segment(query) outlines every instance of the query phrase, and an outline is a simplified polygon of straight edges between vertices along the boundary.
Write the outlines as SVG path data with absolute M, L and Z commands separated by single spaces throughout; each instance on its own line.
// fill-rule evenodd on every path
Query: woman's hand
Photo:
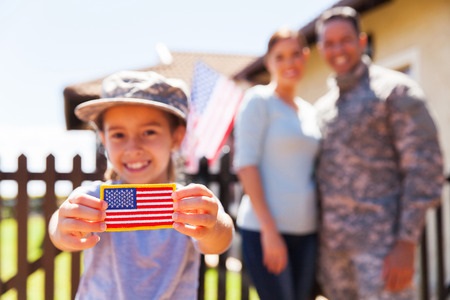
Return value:
M 288 260 L 288 256 L 287 247 L 283 238 L 280 234 L 276 229 L 267 229 L 261 231 L 261 241 L 263 257 L 263 263 L 270 273 L 277 275 L 279 274 L 286 268 Z

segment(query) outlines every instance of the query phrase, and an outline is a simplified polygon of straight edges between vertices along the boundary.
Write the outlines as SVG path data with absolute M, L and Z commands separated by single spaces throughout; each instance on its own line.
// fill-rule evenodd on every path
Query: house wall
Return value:
M 450 26 L 450 0 L 394 0 L 378 7 L 362 15 L 362 29 L 373 37 L 374 62 L 388 67 L 397 68 L 410 65 L 410 75 L 418 81 L 425 91 L 430 108 L 438 125 L 446 163 L 446 172 L 450 171 L 450 136 L 448 130 L 450 126 L 450 38 L 449 30 Z M 304 79 L 300 87 L 300 95 L 309 101 L 313 102 L 326 91 L 326 78 L 330 71 L 320 57 L 315 46 L 311 48 L 311 53 Z

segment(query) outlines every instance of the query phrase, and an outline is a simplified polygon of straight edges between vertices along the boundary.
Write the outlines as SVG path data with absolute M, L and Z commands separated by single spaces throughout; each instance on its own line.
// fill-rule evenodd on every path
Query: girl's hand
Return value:
M 176 191 L 171 195 L 174 200 L 173 228 L 181 233 L 192 237 L 197 240 L 200 251 L 205 254 L 218 254 L 227 250 L 231 243 L 234 232 L 234 227 L 232 219 L 223 209 L 218 199 L 205 185 L 191 184 Z
M 105 211 L 107 207 L 106 202 L 95 197 L 83 194 L 72 193 L 63 203 L 57 212 L 53 215 L 49 225 L 49 231 L 50 237 L 55 246 L 60 249 L 66 251 L 78 251 L 93 247 L 97 244 L 100 239 L 98 235 L 93 234 L 93 232 L 103 232 L 106 228 L 104 221 L 106 215 Z
M 180 232 L 193 237 L 196 239 L 201 239 L 209 234 L 214 228 L 216 224 L 219 207 L 219 201 L 211 191 L 203 185 L 195 184 L 191 184 L 176 191 L 171 195 L 174 200 L 174 212 L 173 217 L 175 229 Z

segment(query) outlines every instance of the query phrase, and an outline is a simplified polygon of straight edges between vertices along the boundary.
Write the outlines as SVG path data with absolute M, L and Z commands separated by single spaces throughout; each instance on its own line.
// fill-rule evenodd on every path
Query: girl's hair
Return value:
M 174 182 L 177 178 L 177 170 L 182 168 L 184 162 L 181 157 L 177 158 L 171 157 L 168 168 L 168 173 L 167 174 L 170 182 Z M 171 113 L 164 111 L 164 115 L 165 114 L 169 123 L 171 134 L 180 126 L 186 126 L 185 122 L 182 119 Z M 104 176 L 104 180 L 120 180 L 119 176 L 112 167 L 106 169 Z M 104 112 L 99 115 L 99 116 L 95 122 L 97 131 L 103 132 L 104 128 L 103 124 Z M 105 152 L 104 146 L 100 144 L 99 150 Z
M 278 42 L 282 40 L 294 38 L 297 39 L 298 43 L 302 49 L 308 47 L 307 41 L 304 36 L 302 32 L 297 30 L 292 30 L 288 28 L 282 28 L 273 33 L 273 34 L 270 38 L 267 46 L 266 55 L 270 53 L 273 48 Z

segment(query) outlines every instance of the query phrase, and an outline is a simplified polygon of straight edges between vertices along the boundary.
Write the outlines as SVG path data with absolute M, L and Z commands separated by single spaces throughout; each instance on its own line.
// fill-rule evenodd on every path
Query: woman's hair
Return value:
M 297 39 L 298 43 L 302 49 L 308 47 L 307 41 L 304 36 L 302 32 L 297 30 L 293 30 L 288 28 L 282 28 L 273 33 L 270 38 L 267 46 L 266 55 L 270 53 L 273 48 L 279 41 L 293 38 Z
M 177 175 L 177 170 L 180 169 L 183 164 L 182 158 L 177 158 L 171 157 L 168 167 L 168 177 L 170 182 L 175 182 Z M 180 119 L 180 118 L 173 114 L 168 112 L 164 112 L 165 116 L 166 116 L 169 123 L 171 134 L 180 126 L 186 126 L 184 121 Z M 112 167 L 106 169 L 104 176 L 104 180 L 120 180 L 119 176 Z M 104 116 L 104 112 L 99 115 L 99 116 L 95 122 L 98 131 L 103 132 L 104 128 L 104 124 L 103 120 Z M 99 150 L 104 151 L 103 145 L 100 145 Z
M 359 15 L 357 11 L 351 7 L 345 6 L 339 7 L 334 7 L 322 13 L 316 22 L 315 27 L 316 35 L 320 37 L 320 32 L 321 34 L 322 29 L 326 23 L 332 20 L 336 20 L 336 19 L 348 21 L 352 26 L 358 36 L 361 32 L 361 28 Z

